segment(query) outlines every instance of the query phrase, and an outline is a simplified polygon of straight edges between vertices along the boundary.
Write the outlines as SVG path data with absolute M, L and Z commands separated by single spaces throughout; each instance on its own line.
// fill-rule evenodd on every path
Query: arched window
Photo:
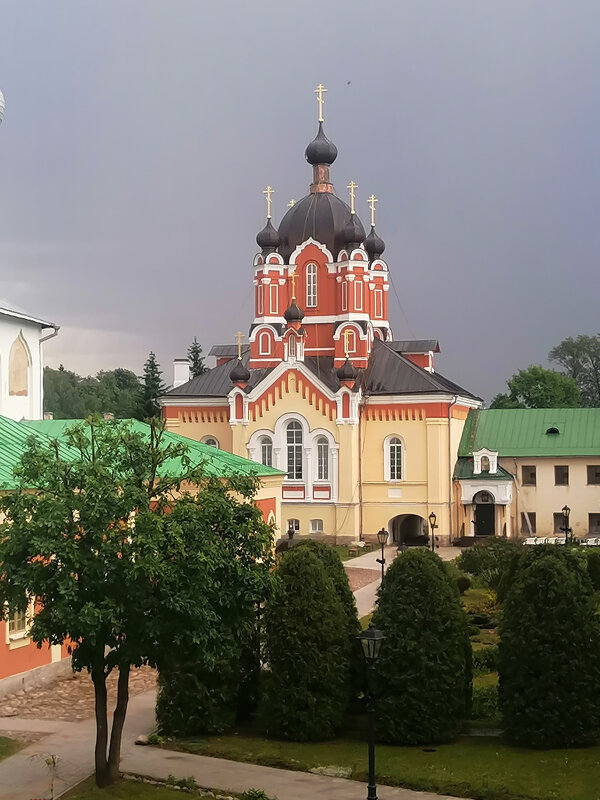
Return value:
M 288 358 L 296 358 L 296 339 L 295 335 L 291 334 L 288 339 Z
M 216 438 L 212 436 L 205 436 L 201 441 L 202 443 L 212 447 L 219 448 L 219 444 Z
M 303 476 L 302 461 L 302 428 L 299 422 L 295 421 L 291 421 L 287 426 L 286 430 L 287 444 L 287 478 L 291 480 L 301 480 Z
M 392 434 L 384 440 L 384 479 L 387 481 L 399 481 L 404 479 L 404 446 L 400 436 Z
M 271 351 L 270 341 L 271 337 L 266 331 L 262 331 L 259 336 L 259 355 L 269 355 Z
M 317 306 L 317 268 L 316 264 L 312 263 L 307 265 L 306 270 L 306 308 L 313 308 Z
M 288 534 L 288 536 L 291 531 L 292 534 L 296 533 L 300 531 L 300 524 L 298 519 L 294 518 L 287 520 L 287 526 L 286 530 Z
M 482 456 L 481 461 L 481 471 L 484 472 L 490 472 L 490 460 L 488 456 Z
M 260 441 L 261 453 L 261 462 L 263 465 L 271 467 L 272 463 L 273 448 L 272 439 L 268 436 L 263 436 Z
M 329 479 L 329 445 L 328 440 L 324 437 L 319 437 L 317 441 L 317 479 L 325 481 Z
M 9 357 L 8 379 L 9 383 L 9 395 L 14 396 L 28 396 L 28 382 L 30 361 L 29 354 L 21 333 L 14 341 L 11 347 Z

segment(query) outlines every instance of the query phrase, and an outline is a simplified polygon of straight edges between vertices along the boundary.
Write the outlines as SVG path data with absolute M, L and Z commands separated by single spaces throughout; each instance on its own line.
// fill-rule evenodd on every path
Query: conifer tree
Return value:
M 187 352 L 187 356 L 190 363 L 190 374 L 191 378 L 194 378 L 205 373 L 207 370 L 202 353 L 202 347 L 195 336 L 193 341 L 189 347 Z
M 156 358 L 155 354 L 151 351 L 144 365 L 143 378 L 143 387 L 144 409 L 147 417 L 151 418 L 160 416 L 160 407 L 158 401 L 159 397 L 165 389 L 165 385 L 162 379 L 162 372 Z

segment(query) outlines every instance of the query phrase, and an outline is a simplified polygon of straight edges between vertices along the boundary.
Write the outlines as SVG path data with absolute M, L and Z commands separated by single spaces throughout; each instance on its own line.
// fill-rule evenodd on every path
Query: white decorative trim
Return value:
M 188 398 L 181 396 L 175 397 L 163 396 L 158 400 L 160 407 L 227 407 L 229 404 L 227 399 L 222 397 L 207 398 L 192 396 Z
M 267 322 L 263 322 L 256 325 L 248 339 L 249 342 L 253 342 L 257 339 L 258 334 L 265 330 L 269 330 L 273 336 L 276 341 L 281 341 L 281 336 L 277 332 L 273 325 Z
M 315 245 L 326 257 L 327 263 L 332 263 L 334 260 L 332 255 L 326 246 L 310 237 L 309 238 L 297 246 L 289 258 L 289 265 L 295 265 L 297 258 L 305 247 L 311 244 Z
M 508 480 L 489 481 L 483 480 L 470 481 L 466 480 L 458 480 L 461 490 L 461 503 L 467 505 L 472 505 L 474 496 L 480 492 L 487 492 L 493 496 L 496 505 L 509 505 L 512 501 L 512 481 Z
M 482 458 L 487 457 L 489 461 L 489 474 L 492 475 L 496 474 L 498 470 L 497 465 L 498 455 L 498 451 L 492 451 L 482 447 L 480 450 L 473 452 L 473 462 L 474 460 L 473 473 L 476 475 L 482 474 Z
M 404 437 L 397 433 L 392 433 L 385 437 L 383 444 L 384 472 L 384 480 L 389 483 L 393 484 L 405 480 L 406 468 L 405 462 L 406 460 L 406 450 Z M 390 445 L 393 438 L 399 439 L 401 446 L 401 477 L 393 479 L 391 477 L 390 452 Z

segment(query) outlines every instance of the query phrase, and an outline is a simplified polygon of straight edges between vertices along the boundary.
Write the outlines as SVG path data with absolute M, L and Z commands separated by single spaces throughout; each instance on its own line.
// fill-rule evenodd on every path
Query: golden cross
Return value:
M 351 333 L 350 329 L 346 329 L 343 334 L 345 355 L 345 356 L 347 360 L 349 356 L 349 352 L 348 341 L 350 337 Z
M 294 206 L 296 201 L 294 199 L 290 199 L 289 203 L 286 205 L 290 208 Z
M 350 193 L 350 209 L 352 214 L 356 213 L 355 212 L 354 203 L 355 198 L 355 194 L 354 190 L 358 188 L 358 186 L 352 179 L 347 187 Z
M 266 197 L 267 209 L 267 219 L 271 219 L 271 196 L 274 191 L 269 185 L 263 191 Z
M 321 123 L 324 121 L 323 116 L 323 105 L 324 101 L 323 97 L 323 93 L 327 91 L 320 83 L 317 88 L 314 90 L 317 95 L 318 104 L 319 108 L 319 115 L 318 122 Z
M 371 210 L 371 226 L 375 226 L 375 203 L 378 202 L 376 197 L 372 194 L 368 199 L 368 203 Z
M 296 300 L 295 291 L 295 286 L 296 276 L 295 272 L 291 272 L 289 276 L 289 280 L 291 281 L 292 287 L 292 301 Z
M 235 338 L 237 339 L 238 347 L 238 360 L 241 360 L 242 355 L 241 357 L 242 341 L 243 335 L 241 331 L 238 331 Z

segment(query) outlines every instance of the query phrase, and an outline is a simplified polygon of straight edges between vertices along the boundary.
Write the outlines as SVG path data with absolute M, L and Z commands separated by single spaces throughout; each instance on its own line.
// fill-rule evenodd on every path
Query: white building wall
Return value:
M 42 329 L 40 325 L 26 320 L 0 314 L 0 414 L 18 421 L 23 418 L 32 419 L 41 419 L 43 415 L 43 367 L 42 346 L 40 340 L 42 336 Z M 27 396 L 9 396 L 9 358 L 12 345 L 21 332 L 28 350 L 30 362 L 28 373 L 28 391 Z

